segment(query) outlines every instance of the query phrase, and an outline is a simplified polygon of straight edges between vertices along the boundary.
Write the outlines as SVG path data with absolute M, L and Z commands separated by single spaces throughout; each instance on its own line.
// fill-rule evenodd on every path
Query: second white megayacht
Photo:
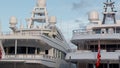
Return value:
M 116 11 L 114 10 L 115 8 L 114 3 L 116 3 L 111 0 L 106 0 L 106 2 L 104 2 L 104 7 L 103 18 L 102 22 L 99 18 L 99 16 L 98 12 L 94 11 L 90 12 L 89 14 L 89 18 L 90 24 L 86 26 L 87 27 L 82 29 L 76 30 L 73 31 L 73 36 L 71 42 L 76 45 L 78 50 L 76 52 L 68 53 L 66 57 L 66 61 L 67 60 L 71 62 L 76 63 L 77 67 L 78 68 L 120 68 L 120 20 L 117 20 L 116 17 Z M 98 59 L 100 59 L 98 63 L 99 65 L 100 63 L 99 67 L 96 67 L 96 64 Z M 100 57 L 96 57 L 100 54 L 102 56 Z M 97 47 L 100 46 L 99 48 Z M 100 50 L 100 53 L 99 52 Z
M 0 60 L 0 68 L 67 68 L 68 64 L 67 63 L 64 59 L 65 59 L 66 54 L 68 51 L 70 49 L 63 36 L 59 29 L 55 26 L 56 22 L 56 17 L 54 16 L 48 17 L 48 15 L 46 7 L 46 1 L 44 0 L 38 0 L 37 3 L 32 12 L 32 14 L 31 18 L 26 19 L 27 23 L 27 28 L 25 28 L 21 23 L 20 28 L 18 28 L 16 27 L 17 21 L 16 17 L 12 16 L 10 19 L 10 27 L 12 30 L 12 32 L 9 32 L 5 33 L 1 32 L 0 37 L 0 50 L 2 54 L 0 56 L 1 57 Z

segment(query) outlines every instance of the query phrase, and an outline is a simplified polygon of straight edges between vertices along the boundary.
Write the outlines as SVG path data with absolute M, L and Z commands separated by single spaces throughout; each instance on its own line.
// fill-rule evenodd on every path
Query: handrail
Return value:
M 22 59 L 20 58 L 25 59 L 52 59 L 50 60 L 57 59 L 55 57 L 43 54 L 37 55 L 26 55 L 21 54 L 17 55 L 5 55 L 4 59 L 5 58 L 8 58 L 6 59 L 11 58 Z
M 102 32 L 100 33 L 95 33 L 95 31 L 91 30 L 87 29 L 89 30 L 83 29 L 76 29 L 78 30 L 73 30 L 73 35 L 76 34 L 74 35 L 79 35 L 92 34 L 103 34 Z M 120 31 L 118 32 L 114 33 L 116 32 L 111 33 L 103 33 L 105 34 L 120 34 Z
M 81 29 L 76 29 L 78 30 L 73 30 L 73 34 L 95 34 L 95 32 L 91 30 Z
M 32 35 L 36 36 L 41 35 L 43 34 L 40 32 L 35 32 L 37 33 L 33 32 L 20 32 L 16 33 L 8 32 L 1 32 L 0 36 L 1 34 L 1 36 L 5 36 L 16 35 L 27 35 L 34 36 Z

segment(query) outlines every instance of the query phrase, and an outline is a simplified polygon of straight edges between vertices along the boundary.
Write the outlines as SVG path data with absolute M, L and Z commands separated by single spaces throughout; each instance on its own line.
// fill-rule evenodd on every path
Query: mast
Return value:
M 33 28 L 34 26 L 34 22 L 41 23 L 48 23 L 48 15 L 46 7 L 46 0 L 37 0 L 36 7 L 33 8 L 35 9 L 33 9 L 31 18 L 28 19 L 28 26 L 26 27 L 30 28 Z
M 117 12 L 113 9 L 115 8 L 114 5 L 115 2 L 110 1 L 112 0 L 108 0 L 104 3 L 105 5 L 104 4 L 104 9 L 103 16 L 104 14 L 102 24 L 105 24 L 108 17 L 109 18 L 114 21 L 113 22 L 115 25 L 116 23 L 115 12 Z
M 0 19 L 0 35 L 2 32 L 2 24 Z

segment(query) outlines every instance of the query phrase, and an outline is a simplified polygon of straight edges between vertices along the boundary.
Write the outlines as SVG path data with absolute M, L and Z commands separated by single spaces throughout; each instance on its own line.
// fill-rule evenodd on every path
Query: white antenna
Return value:
M 20 20 L 20 29 L 23 29 L 24 27 L 22 23 L 22 20 Z

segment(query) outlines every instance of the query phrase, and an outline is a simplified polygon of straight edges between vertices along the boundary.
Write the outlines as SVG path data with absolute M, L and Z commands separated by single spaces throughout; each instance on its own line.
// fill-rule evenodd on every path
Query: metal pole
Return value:
M 69 68 L 71 68 L 71 55 L 69 58 Z
M 6 54 L 10 53 L 9 52 L 9 50 L 7 46 L 6 48 Z
M 14 68 L 16 68 L 16 62 L 14 62 Z
M 26 54 L 28 54 L 28 47 L 26 47 Z
M 17 53 L 17 40 L 15 40 L 15 56 Z
M 120 68 L 120 55 L 119 57 L 119 68 Z
M 35 49 L 35 55 L 37 55 L 37 46 Z
M 94 63 L 93 64 L 93 68 L 95 68 L 96 67 Z
M 78 61 L 76 65 L 77 67 L 75 68 L 79 68 L 79 63 Z
M 109 68 L 109 60 L 107 63 L 107 68 Z
M 0 35 L 2 32 L 2 24 L 0 19 Z

